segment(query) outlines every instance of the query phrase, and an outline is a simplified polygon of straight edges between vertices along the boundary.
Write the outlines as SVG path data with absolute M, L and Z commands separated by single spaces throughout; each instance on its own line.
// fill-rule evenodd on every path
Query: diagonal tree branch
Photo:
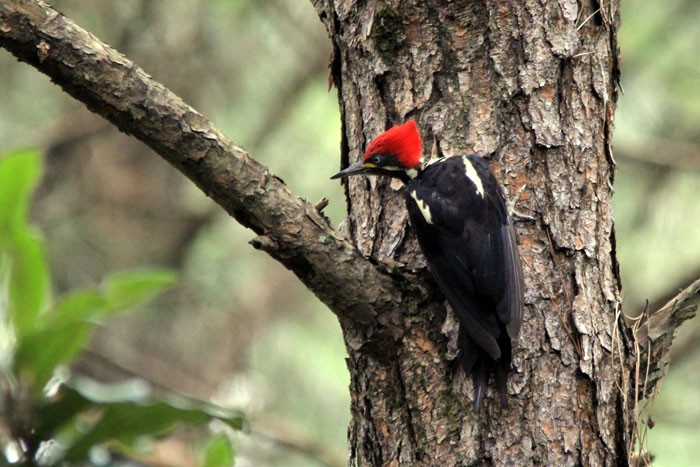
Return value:
M 331 227 L 325 217 L 307 202 L 291 193 L 282 181 L 253 159 L 200 114 L 126 58 L 41 1 L 3 0 L 0 4 L 0 46 L 47 75 L 66 92 L 125 132 L 141 140 L 190 179 L 205 193 L 242 224 L 258 234 L 252 246 L 264 250 L 292 271 L 326 304 L 343 320 L 350 320 L 356 324 L 375 325 L 381 312 L 397 312 L 400 300 L 394 279 L 364 257 L 346 240 Z

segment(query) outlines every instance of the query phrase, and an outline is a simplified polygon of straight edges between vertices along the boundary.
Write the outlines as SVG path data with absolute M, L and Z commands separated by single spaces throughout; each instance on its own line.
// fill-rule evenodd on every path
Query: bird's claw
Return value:
M 508 196 L 508 193 L 504 186 L 503 188 L 505 201 L 508 214 L 511 218 L 530 221 L 534 222 L 536 219 L 532 216 L 520 212 L 516 209 L 516 205 L 523 191 L 527 188 L 527 184 L 523 184 L 512 198 Z

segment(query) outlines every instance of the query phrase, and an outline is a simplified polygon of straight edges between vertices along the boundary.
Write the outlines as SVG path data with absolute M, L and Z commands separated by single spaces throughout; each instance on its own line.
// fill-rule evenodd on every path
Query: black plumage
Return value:
M 472 374 L 474 385 L 474 406 L 479 411 L 490 372 L 494 373 L 503 403 L 507 405 L 506 396 L 506 377 L 510 368 L 513 342 L 517 339 L 522 317 L 523 287 L 522 272 L 512 224 L 499 186 L 485 161 L 477 155 L 438 159 L 420 171 L 406 186 L 406 200 L 411 222 L 435 280 L 450 304 L 460 322 L 459 344 L 461 365 L 467 374 Z

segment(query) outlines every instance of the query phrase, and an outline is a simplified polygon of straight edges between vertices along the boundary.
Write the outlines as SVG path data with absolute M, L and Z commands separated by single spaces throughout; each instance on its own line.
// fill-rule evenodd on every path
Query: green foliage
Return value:
M 70 425 L 62 427 L 60 439 L 64 442 L 69 439 L 70 448 L 65 452 L 64 459 L 70 461 L 79 461 L 87 458 L 91 448 L 102 443 L 109 443 L 126 451 L 133 449 L 145 436 L 156 437 L 168 434 L 177 425 L 186 425 L 191 427 L 203 425 L 215 419 L 222 420 L 235 429 L 243 429 L 244 419 L 240 413 L 233 411 L 228 411 L 196 401 L 173 396 L 155 398 L 147 391 L 139 390 L 135 396 L 123 387 L 115 388 L 88 381 L 79 381 L 62 396 L 68 399 L 67 410 L 77 408 L 73 415 L 86 412 L 99 413 L 89 424 L 77 417 L 73 417 Z M 134 382 L 135 386 L 147 389 L 145 385 Z M 51 420 L 47 420 L 46 426 L 56 425 Z
M 14 373 L 22 376 L 24 382 L 31 386 L 33 394 L 39 394 L 52 376 L 55 368 L 59 365 L 70 363 L 80 352 L 87 343 L 96 327 L 103 319 L 129 310 L 151 298 L 158 292 L 173 285 L 177 279 L 171 272 L 154 270 L 150 271 L 143 270 L 130 273 L 121 273 L 106 279 L 101 287 L 72 292 L 61 298 L 54 306 L 50 307 L 32 327 L 32 331 L 24 333 L 18 343 L 14 364 Z
M 244 419 L 240 413 L 228 411 L 197 401 L 171 395 L 154 395 L 147 384 L 140 380 L 116 386 L 107 386 L 85 378 L 61 378 L 59 370 L 71 364 L 80 353 L 102 321 L 134 309 L 176 283 L 177 277 L 168 270 L 146 269 L 119 273 L 106 278 L 100 286 L 70 292 L 54 301 L 50 295 L 50 278 L 43 239 L 28 224 L 28 211 L 31 195 L 41 173 L 41 156 L 34 151 L 19 151 L 0 158 L 0 335 L 3 339 L 0 350 L 3 354 L 0 381 L 5 416 L 1 420 L 12 437 L 0 437 L 0 448 L 5 456 L 10 445 L 19 450 L 17 458 L 4 460 L 52 465 L 61 462 L 85 462 L 94 447 L 103 445 L 128 453 L 148 439 L 166 435 L 179 426 L 200 426 L 218 419 L 235 429 L 243 429 Z M 218 434 L 206 450 L 207 465 L 233 465 L 233 450 Z
M 36 152 L 29 150 L 13 152 L 0 160 L 0 260 L 7 265 L 3 268 L 3 291 L 7 290 L 8 311 L 19 337 L 31 331 L 48 297 L 49 289 L 48 268 L 44 260 L 45 254 L 43 245 L 38 235 L 27 224 L 28 207 L 31 194 L 40 175 L 41 158 Z
M 213 436 L 210 440 L 205 449 L 203 467 L 211 467 L 232 466 L 234 463 L 234 450 L 229 438 L 224 433 Z

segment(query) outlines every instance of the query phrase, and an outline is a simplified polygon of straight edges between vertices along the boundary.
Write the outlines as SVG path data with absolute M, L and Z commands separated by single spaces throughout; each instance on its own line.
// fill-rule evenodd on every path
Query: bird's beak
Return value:
M 355 164 L 354 164 L 332 176 L 331 179 L 345 178 L 345 177 L 367 173 L 376 168 L 370 164 L 366 164 L 363 160 Z

